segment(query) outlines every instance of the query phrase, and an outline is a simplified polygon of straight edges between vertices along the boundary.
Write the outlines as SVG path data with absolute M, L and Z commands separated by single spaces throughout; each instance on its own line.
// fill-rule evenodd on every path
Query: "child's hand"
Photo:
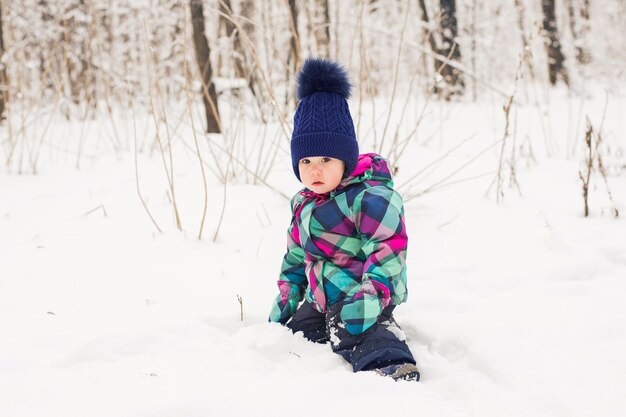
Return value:
M 299 293 L 292 294 L 291 292 L 282 292 L 277 296 L 270 312 L 269 321 L 284 324 L 293 316 L 298 306 L 300 300 Z
M 360 334 L 364 332 L 374 325 L 382 311 L 382 304 L 380 298 L 376 295 L 365 292 L 358 292 L 344 303 L 340 315 L 342 321 L 345 325 L 347 331 L 354 335 Z
M 278 300 L 274 304 L 269 317 L 269 321 L 284 324 L 293 316 L 299 303 L 294 300 L 289 300 L 281 306 L 280 302 Z

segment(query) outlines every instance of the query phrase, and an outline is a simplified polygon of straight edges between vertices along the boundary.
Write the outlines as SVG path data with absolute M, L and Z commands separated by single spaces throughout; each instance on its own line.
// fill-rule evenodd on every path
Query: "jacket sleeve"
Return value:
M 284 324 L 291 318 L 303 296 L 305 290 L 307 286 L 307 280 L 305 272 L 305 265 L 304 261 L 305 255 L 304 251 L 300 245 L 300 241 L 297 227 L 294 217 L 288 230 L 288 234 L 287 251 L 283 259 L 278 283 L 279 293 L 274 302 L 271 310 L 269 320 L 272 322 L 277 322 Z
M 365 258 L 361 283 L 346 301 L 340 316 L 351 334 L 360 334 L 375 324 L 382 310 L 391 303 L 399 304 L 406 299 L 406 274 L 405 267 L 407 240 L 402 199 L 398 193 L 387 187 L 372 187 L 363 192 L 361 199 L 355 200 L 355 225 L 362 239 L 362 251 Z

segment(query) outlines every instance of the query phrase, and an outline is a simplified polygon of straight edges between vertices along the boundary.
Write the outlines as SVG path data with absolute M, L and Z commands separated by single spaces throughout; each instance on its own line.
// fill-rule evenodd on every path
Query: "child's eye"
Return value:
M 310 162 L 310 160 L 305 158 L 303 159 L 301 159 L 300 162 L 302 164 L 309 164 Z
M 322 160 L 322 162 L 329 162 L 333 159 L 329 157 L 323 157 Z

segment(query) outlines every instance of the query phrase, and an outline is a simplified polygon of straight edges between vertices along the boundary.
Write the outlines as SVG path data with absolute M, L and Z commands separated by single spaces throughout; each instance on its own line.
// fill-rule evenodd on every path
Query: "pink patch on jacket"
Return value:
M 359 154 L 358 159 L 357 165 L 353 172 L 349 175 L 353 177 L 357 177 L 361 175 L 365 172 L 372 167 L 373 161 L 373 157 L 378 155 L 374 153 L 370 153 L 366 154 Z

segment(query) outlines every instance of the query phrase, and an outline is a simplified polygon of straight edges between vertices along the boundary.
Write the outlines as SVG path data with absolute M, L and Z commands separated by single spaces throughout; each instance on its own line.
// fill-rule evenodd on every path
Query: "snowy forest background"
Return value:
M 626 255 L 624 213 L 626 206 L 626 35 L 626 2 L 619 0 L 0 0 L 0 416 L 244 416 L 290 410 L 317 417 L 324 406 L 339 414 L 389 414 L 431 416 L 616 416 L 626 407 L 626 333 Z M 290 219 L 289 198 L 301 188 L 292 171 L 289 146 L 295 100 L 295 74 L 306 57 L 334 58 L 346 66 L 355 85 L 350 104 L 361 152 L 381 152 L 393 166 L 395 187 L 404 198 L 409 244 L 407 262 L 410 300 L 394 312 L 423 375 L 420 384 L 396 383 L 369 373 L 356 374 L 326 346 L 314 345 L 267 321 Z M 311 398 L 302 387 L 318 387 L 333 395 Z
M 1 2 L 0 52 L 2 56 L 0 113 L 3 119 L 3 146 L 5 165 L 11 172 L 37 172 L 39 156 L 52 132 L 32 132 L 32 120 L 63 118 L 70 121 L 109 120 L 111 132 L 99 146 L 118 152 L 132 147 L 115 121 L 116 115 L 131 112 L 153 114 L 157 132 L 166 122 L 173 131 L 178 124 L 190 125 L 195 115 L 195 129 L 223 133 L 232 141 L 243 123 L 280 123 L 285 140 L 289 137 L 290 114 L 295 107 L 294 74 L 306 56 L 328 57 L 344 63 L 355 79 L 356 122 L 359 127 L 365 106 L 385 96 L 401 109 L 414 97 L 473 102 L 486 99 L 504 102 L 515 93 L 514 103 L 533 105 L 545 114 L 549 90 L 563 84 L 571 97 L 583 97 L 602 88 L 614 93 L 623 90 L 625 47 L 622 23 L 626 13 L 624 1 L 555 0 L 439 1 L 414 0 L 382 1 L 277 0 L 259 1 L 139 1 L 36 0 Z M 384 122 L 375 146 L 380 152 L 395 132 Z M 376 108 L 371 116 L 384 121 L 386 109 Z M 175 104 L 182 109 L 166 116 L 165 108 Z M 244 111 L 246 117 L 233 116 Z

